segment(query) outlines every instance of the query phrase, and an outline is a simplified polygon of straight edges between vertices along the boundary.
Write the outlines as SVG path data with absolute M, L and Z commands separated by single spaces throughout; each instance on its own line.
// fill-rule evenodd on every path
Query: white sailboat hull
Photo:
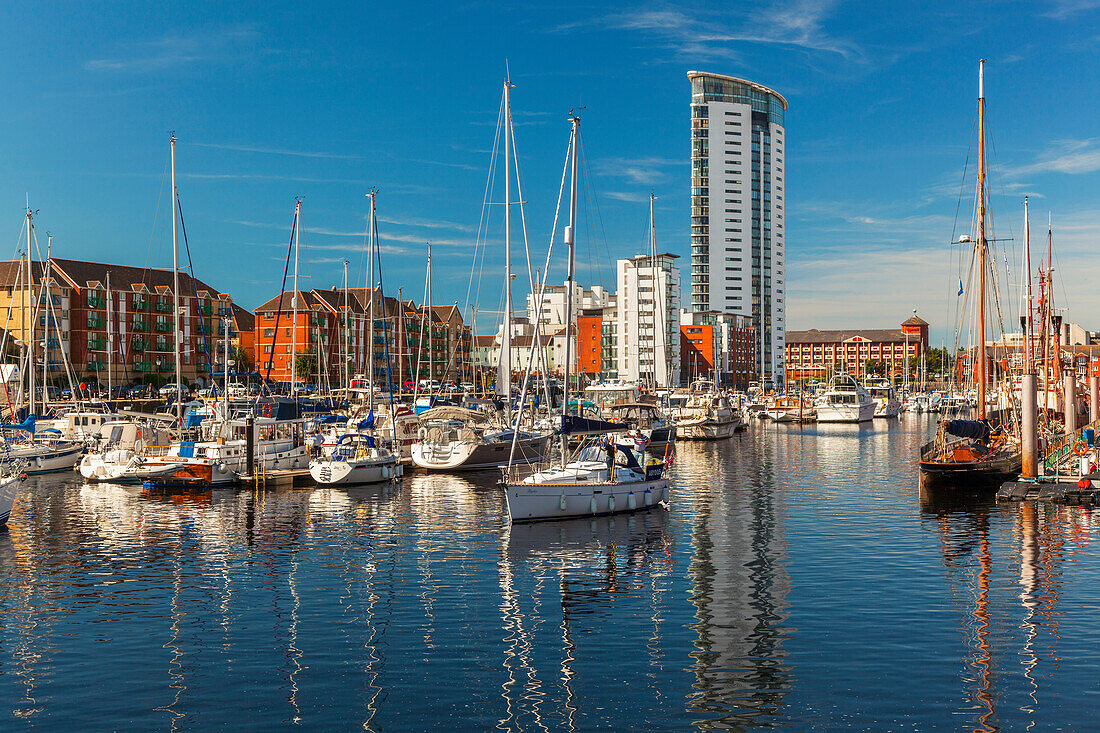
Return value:
M 310 475 L 316 483 L 322 485 L 345 485 L 379 483 L 403 476 L 404 467 L 394 459 L 382 461 L 374 460 L 354 461 L 314 461 L 310 463 Z
M 507 485 L 506 494 L 509 516 L 513 522 L 589 517 L 624 513 L 644 510 L 657 506 L 667 506 L 669 499 L 669 482 L 665 477 L 621 484 L 607 483 L 564 483 L 560 484 L 522 483 Z
M 422 469 L 443 471 L 488 469 L 507 465 L 512 451 L 512 441 L 495 442 L 473 442 L 455 441 L 445 442 L 423 441 L 412 445 L 412 460 L 414 465 Z M 549 435 L 516 440 L 514 463 L 528 463 L 541 460 L 545 455 L 549 442 Z
M 821 404 L 817 406 L 817 423 L 856 423 L 870 421 L 874 418 L 875 414 L 876 403 L 872 402 L 867 403 L 841 404 Z
M 0 479 L 0 526 L 5 525 L 8 520 L 18 495 L 19 490 L 24 478 L 20 475 L 12 475 Z

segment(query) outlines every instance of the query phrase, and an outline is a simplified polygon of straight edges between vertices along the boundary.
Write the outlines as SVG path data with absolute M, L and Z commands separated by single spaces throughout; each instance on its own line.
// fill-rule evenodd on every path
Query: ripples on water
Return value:
M 917 447 L 932 428 L 929 417 L 907 416 L 901 421 L 856 427 L 758 425 L 729 442 L 679 445 L 672 510 L 588 521 L 509 526 L 494 472 L 457 476 L 413 474 L 396 488 L 235 490 L 158 497 L 135 487 L 82 485 L 71 476 L 31 479 L 0 542 L 0 716 L 4 729 L 300 727 L 314 729 L 421 730 L 431 728 L 525 731 L 612 729 L 786 729 L 955 730 L 1090 729 L 1098 676 L 1094 628 L 1098 564 L 1089 547 L 1100 513 L 1076 507 L 995 504 L 989 499 L 921 495 L 914 466 Z

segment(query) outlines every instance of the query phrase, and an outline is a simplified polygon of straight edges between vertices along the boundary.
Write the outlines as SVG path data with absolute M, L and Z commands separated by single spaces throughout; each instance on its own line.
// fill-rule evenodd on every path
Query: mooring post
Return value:
M 1036 374 L 1024 374 L 1021 381 L 1021 409 L 1022 477 L 1032 479 L 1037 478 L 1038 454 Z
M 1075 383 L 1076 379 L 1075 374 L 1072 370 L 1068 370 L 1064 377 L 1064 416 L 1066 435 L 1071 435 L 1076 429 L 1076 411 L 1077 413 Z
M 1096 423 L 1100 416 L 1100 386 L 1100 378 L 1094 372 L 1090 377 L 1089 381 L 1090 387 L 1090 423 Z

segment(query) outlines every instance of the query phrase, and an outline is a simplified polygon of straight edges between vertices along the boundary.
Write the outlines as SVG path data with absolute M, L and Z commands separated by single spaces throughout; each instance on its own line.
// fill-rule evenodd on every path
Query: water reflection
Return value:
M 646 645 L 649 665 L 659 668 L 665 653 L 661 646 L 664 596 L 673 565 L 673 540 L 667 532 L 668 512 L 661 508 L 636 514 L 574 521 L 513 525 L 505 529 L 498 564 L 505 681 L 501 687 L 506 709 L 495 727 L 505 731 L 575 729 L 587 727 L 578 719 L 580 698 L 592 693 L 577 693 L 577 681 L 593 663 L 630 665 L 631 659 L 602 659 L 595 645 L 609 642 L 633 648 L 640 625 L 651 628 Z
M 693 512 L 691 538 L 693 556 L 688 571 L 692 589 L 690 599 L 695 608 L 696 651 L 691 652 L 696 680 L 689 704 L 701 728 L 762 725 L 778 714 L 793 678 L 783 645 L 785 615 L 790 582 L 786 569 L 787 552 L 783 523 L 783 499 L 775 485 L 775 460 L 770 454 L 762 460 L 741 461 L 737 453 L 722 450 L 722 445 L 693 445 L 682 451 L 682 460 L 710 470 L 685 476 L 691 487 Z
M 397 485 L 344 489 L 309 487 L 161 495 L 125 486 L 82 486 L 70 477 L 34 478 L 17 506 L 9 532 L 0 532 L 0 714 L 47 730 L 107 727 L 122 718 L 141 728 L 299 727 L 312 729 L 423 730 L 454 721 L 455 727 L 506 730 L 833 728 L 1018 730 L 1041 726 L 1088 729 L 1099 662 L 1091 643 L 1100 566 L 1088 551 L 1100 513 L 1075 507 L 997 504 L 979 496 L 920 494 L 911 458 L 934 424 L 909 418 L 864 427 L 759 425 L 723 444 L 680 446 L 671 509 L 590 521 L 508 526 L 497 473 L 413 474 Z
M 945 569 L 952 585 L 958 590 L 966 613 L 961 626 L 965 638 L 967 672 L 961 675 L 964 694 L 971 702 L 963 712 L 973 718 L 973 730 L 990 731 L 1019 727 L 1006 725 L 1004 718 L 1021 719 L 1029 730 L 1038 722 L 1040 682 L 1053 677 L 1062 662 L 1059 601 L 1067 538 L 1086 543 L 1093 521 L 1089 511 L 1079 507 L 1037 504 L 1030 501 L 999 508 L 991 498 L 948 491 L 922 492 L 922 509 L 935 524 Z M 1018 673 L 1022 678 L 1020 698 L 1011 711 L 998 709 L 1014 697 L 1000 686 Z M 1018 591 L 993 584 L 997 575 L 1013 567 Z M 1019 646 L 1017 650 L 1003 648 L 1006 639 Z M 1010 667 L 1013 655 L 1018 658 L 1019 672 Z

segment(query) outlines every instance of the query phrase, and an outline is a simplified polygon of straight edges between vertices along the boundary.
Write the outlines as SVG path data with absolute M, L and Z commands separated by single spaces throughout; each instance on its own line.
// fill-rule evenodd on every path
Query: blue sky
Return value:
M 1053 212 L 1060 278 L 1070 318 L 1096 329 L 1095 249 L 1100 233 L 1100 140 L 1094 126 L 1100 107 L 1100 1 L 852 4 L 804 0 L 778 3 L 612 4 L 380 3 L 85 3 L 9 4 L 1 11 L 4 104 L 0 106 L 0 216 L 14 254 L 26 194 L 38 213 L 38 232 L 53 232 L 57 255 L 165 267 L 171 260 L 166 180 L 169 132 L 177 131 L 179 183 L 197 275 L 251 308 L 277 291 L 295 196 L 303 196 L 303 288 L 339 285 L 342 260 L 350 259 L 352 284 L 361 284 L 367 190 L 377 186 L 387 288 L 423 299 L 425 241 L 434 242 L 434 302 L 465 304 L 506 61 L 510 66 L 530 242 L 540 262 L 548 241 L 568 133 L 568 112 L 581 106 L 589 185 L 578 244 L 578 278 L 586 284 L 613 285 L 612 260 L 645 247 L 648 194 L 656 193 L 659 246 L 679 254 L 687 282 L 689 213 L 689 68 L 742 76 L 773 87 L 787 100 L 788 327 L 890 326 L 916 308 L 942 332 L 957 291 L 957 257 L 950 246 L 962 174 L 973 132 L 977 59 L 985 56 L 994 170 L 992 185 L 998 235 L 1018 237 L 1009 256 L 1015 271 L 1023 194 L 1030 194 L 1036 219 Z M 486 232 L 489 249 L 474 286 L 484 313 L 500 309 L 500 207 L 494 207 Z

